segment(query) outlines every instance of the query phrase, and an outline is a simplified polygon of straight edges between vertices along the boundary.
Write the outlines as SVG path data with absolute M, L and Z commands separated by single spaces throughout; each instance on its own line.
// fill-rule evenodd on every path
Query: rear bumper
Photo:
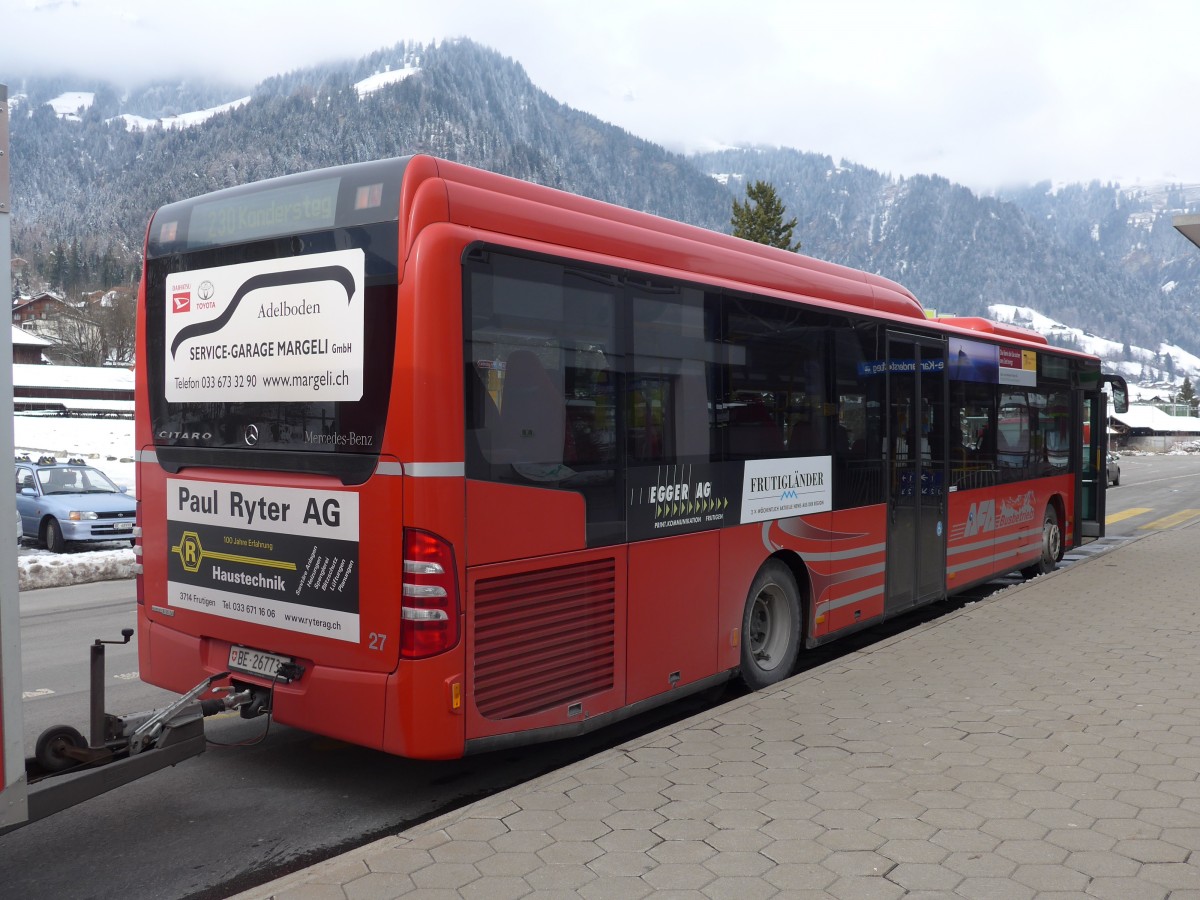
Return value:
M 297 681 L 276 684 L 273 691 L 273 718 L 279 723 L 374 749 L 384 749 L 386 700 L 389 674 L 361 672 L 316 665 L 307 660 L 297 659 L 305 671 Z M 139 618 L 139 655 L 140 677 L 145 682 L 177 692 L 186 691 L 204 678 L 227 670 L 229 642 L 188 635 L 164 625 Z M 271 680 L 237 673 L 234 680 L 270 688 Z

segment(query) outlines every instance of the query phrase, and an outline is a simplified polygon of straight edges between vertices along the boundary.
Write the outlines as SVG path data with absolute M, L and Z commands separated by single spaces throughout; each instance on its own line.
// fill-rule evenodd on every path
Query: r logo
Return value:
M 181 537 L 179 545 L 171 549 L 178 553 L 184 570 L 193 574 L 199 571 L 203 555 L 203 551 L 199 537 L 195 532 L 187 531 Z

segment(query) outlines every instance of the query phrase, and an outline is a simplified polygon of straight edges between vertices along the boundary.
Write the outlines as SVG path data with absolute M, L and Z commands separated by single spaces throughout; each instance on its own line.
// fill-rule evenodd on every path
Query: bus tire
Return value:
M 1041 544 L 1041 555 L 1036 563 L 1020 570 L 1027 579 L 1053 571 L 1056 567 L 1063 554 L 1062 532 L 1057 511 L 1053 504 L 1048 504 L 1044 515 Z
M 800 649 L 802 613 L 799 591 L 791 571 L 782 561 L 772 559 L 761 568 L 750 589 L 743 615 L 742 629 L 740 675 L 749 689 L 758 690 L 779 682 L 792 674 Z

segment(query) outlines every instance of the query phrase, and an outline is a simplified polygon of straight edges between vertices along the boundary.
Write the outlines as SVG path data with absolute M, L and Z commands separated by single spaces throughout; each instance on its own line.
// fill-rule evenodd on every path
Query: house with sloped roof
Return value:
M 1193 416 L 1173 416 L 1155 406 L 1138 404 L 1130 405 L 1126 414 L 1110 413 L 1109 417 L 1112 448 L 1163 452 L 1171 449 L 1177 443 L 1193 441 L 1200 438 L 1200 418 Z
M 14 325 L 12 329 L 12 347 L 13 357 L 12 362 L 16 364 L 37 365 L 45 362 L 43 351 L 53 347 L 53 342 L 39 335 L 27 331 Z

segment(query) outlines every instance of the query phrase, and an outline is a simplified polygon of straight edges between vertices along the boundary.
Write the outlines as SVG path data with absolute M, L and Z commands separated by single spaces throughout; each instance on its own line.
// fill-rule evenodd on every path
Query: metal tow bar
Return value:
M 164 707 L 124 716 L 104 712 L 104 644 L 127 644 L 135 632 L 123 628 L 121 641 L 95 640 L 91 648 L 90 743 L 72 725 L 54 725 L 39 736 L 33 757 L 26 760 L 26 776 L 28 784 L 28 818 L 22 823 L 0 830 L 0 834 L 56 813 L 120 786 L 204 752 L 206 745 L 203 718 L 243 705 L 251 699 L 249 690 L 236 693 L 227 688 L 221 697 L 199 699 L 213 684 L 229 676 L 229 671 L 213 674 Z

